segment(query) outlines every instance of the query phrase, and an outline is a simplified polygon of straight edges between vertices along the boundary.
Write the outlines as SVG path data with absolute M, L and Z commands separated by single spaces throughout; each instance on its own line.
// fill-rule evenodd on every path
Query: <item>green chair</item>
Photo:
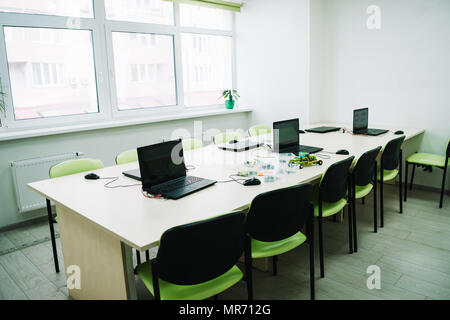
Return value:
M 423 153 L 417 153 L 412 155 L 406 160 L 405 177 L 405 190 L 404 201 L 407 202 L 407 187 L 408 171 L 408 167 L 411 163 L 413 165 L 413 169 L 410 186 L 410 190 L 412 190 L 416 166 L 423 166 L 431 172 L 433 166 L 444 170 L 441 190 L 440 201 L 440 208 L 444 207 L 443 206 L 443 199 L 445 190 L 445 186 L 447 170 L 449 164 L 450 152 L 450 139 L 449 141 L 445 156 L 433 154 Z
M 350 191 L 349 170 L 355 157 L 353 156 L 331 165 L 323 175 L 318 187 L 316 194 L 313 194 L 312 201 L 314 205 L 314 214 L 319 220 L 319 242 L 320 264 L 321 277 L 324 278 L 324 261 L 323 238 L 323 218 L 333 216 L 337 214 L 349 204 L 350 200 L 346 198 Z M 352 239 L 352 222 L 350 204 L 348 207 L 349 241 L 350 254 L 353 252 Z
M 374 198 L 373 202 L 374 228 L 374 232 L 377 233 L 377 161 L 377 157 L 382 147 L 380 146 L 363 154 L 357 161 L 351 173 L 351 202 L 353 222 L 353 251 L 358 252 L 357 239 L 356 203 L 356 199 L 364 199 L 373 189 L 373 194 Z
M 253 137 L 256 136 L 268 134 L 272 133 L 272 129 L 269 126 L 265 125 L 254 125 L 256 126 L 252 126 L 249 130 L 249 135 Z
M 191 138 L 193 139 L 186 139 L 182 140 L 183 151 L 187 151 L 201 148 L 205 147 L 204 146 L 203 142 L 199 139 Z
M 384 182 L 393 180 L 399 175 L 399 197 L 400 213 L 403 213 L 402 190 L 402 151 L 401 147 L 405 139 L 405 135 L 400 137 L 389 141 L 382 152 L 381 160 L 380 165 L 377 172 L 377 179 L 380 185 L 380 225 L 382 229 L 384 226 Z
M 237 132 L 224 132 L 226 133 L 221 133 L 215 136 L 214 139 L 214 144 L 224 144 L 234 140 L 240 140 L 243 138 L 241 134 Z
M 100 160 L 90 159 L 77 159 L 63 162 L 50 168 L 49 175 L 51 179 L 66 176 L 83 172 L 91 171 L 99 169 L 104 168 L 103 164 Z M 46 199 L 46 203 L 48 216 L 52 246 L 53 255 L 56 273 L 59 273 L 59 267 L 57 251 L 54 228 L 53 223 L 58 222 L 53 217 L 51 209 L 51 204 L 50 200 Z
M 310 255 L 310 282 L 311 300 L 315 300 L 314 279 L 313 213 L 313 207 L 309 200 L 312 189 L 312 184 L 304 184 L 260 194 L 252 201 L 247 218 L 247 236 L 246 277 L 249 295 L 249 299 L 253 300 L 252 275 L 252 259 L 261 258 L 272 257 L 273 261 L 273 274 L 277 276 L 277 259 L 279 255 L 292 250 L 304 243 L 308 240 Z M 306 226 L 306 237 L 301 231 Z
M 119 165 L 125 164 L 127 163 L 134 162 L 138 161 L 138 158 L 137 149 L 133 149 L 123 152 L 116 157 L 116 164 Z
M 201 300 L 213 297 L 233 286 L 243 278 L 243 273 L 236 265 L 243 253 L 245 245 L 245 213 L 241 211 L 210 219 L 172 228 L 162 235 L 158 252 L 156 258 L 140 265 L 136 269 L 138 276 L 156 300 Z

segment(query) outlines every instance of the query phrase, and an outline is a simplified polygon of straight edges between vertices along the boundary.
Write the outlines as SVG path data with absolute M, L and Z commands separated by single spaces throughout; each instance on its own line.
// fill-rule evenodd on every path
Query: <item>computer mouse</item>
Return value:
M 243 184 L 245 185 L 243 186 L 251 186 L 260 185 L 261 183 L 261 181 L 260 180 L 256 178 L 254 178 L 246 180 Z
M 239 142 L 238 140 L 232 140 L 228 142 L 230 143 L 228 144 L 235 144 Z
M 91 173 L 85 176 L 86 181 L 87 180 L 97 180 L 101 178 L 97 175 L 98 174 L 93 173 Z
M 395 134 L 396 135 L 400 135 L 404 134 L 404 131 L 398 130 L 400 131 L 396 131 Z
M 299 134 L 304 134 L 307 133 L 303 130 L 299 130 Z
M 336 154 L 341 155 L 349 155 L 349 151 L 348 150 L 342 149 L 343 150 L 338 150 L 336 153 Z

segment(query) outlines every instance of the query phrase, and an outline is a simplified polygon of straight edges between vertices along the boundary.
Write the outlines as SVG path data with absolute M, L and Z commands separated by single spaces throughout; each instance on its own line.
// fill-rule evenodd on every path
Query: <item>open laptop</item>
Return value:
M 219 149 L 237 152 L 241 152 L 256 148 L 258 148 L 263 145 L 265 143 L 254 141 L 249 140 L 245 140 L 243 141 L 236 142 L 232 141 L 219 146 Z
M 299 119 L 295 119 L 278 122 L 273 123 L 274 145 L 274 151 L 281 153 L 292 153 L 298 155 L 299 153 L 303 153 L 310 154 L 319 152 L 323 150 L 323 148 L 300 145 L 299 128 Z
M 364 108 L 360 109 L 354 110 L 353 123 L 353 133 L 356 134 L 363 134 L 372 136 L 376 136 L 389 132 L 389 130 L 381 129 L 369 129 L 368 126 L 368 119 L 369 109 L 367 108 Z
M 154 195 L 161 195 L 165 198 L 172 199 L 178 199 L 195 192 L 215 184 L 216 181 L 186 175 L 186 167 L 184 162 L 183 149 L 181 140 L 162 143 L 140 148 L 138 148 L 138 154 L 141 178 L 144 192 Z
M 305 130 L 305 131 L 313 133 L 318 133 L 322 134 L 339 131 L 342 128 L 334 127 L 323 126 L 321 127 L 313 128 Z

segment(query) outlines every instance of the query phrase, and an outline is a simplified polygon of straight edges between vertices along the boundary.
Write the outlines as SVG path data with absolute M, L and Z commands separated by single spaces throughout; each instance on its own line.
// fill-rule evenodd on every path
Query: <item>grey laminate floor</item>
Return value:
M 404 215 L 398 214 L 397 188 L 388 185 L 385 200 L 385 227 L 376 234 L 372 233 L 372 199 L 368 198 L 365 205 L 357 203 L 358 219 L 359 247 L 358 253 L 348 254 L 348 231 L 346 218 L 343 224 L 327 220 L 324 225 L 325 243 L 325 278 L 319 279 L 318 249 L 316 252 L 316 299 L 450 299 L 450 198 L 446 196 L 443 209 L 438 209 L 439 194 L 420 190 L 410 192 L 408 202 L 404 204 Z M 0 299 L 68 299 L 61 248 L 58 238 L 60 260 L 62 272 L 55 275 L 51 251 L 51 245 L 48 239 L 48 227 L 45 223 L 11 231 L 0 233 Z M 255 299 L 309 299 L 309 270 L 308 249 L 305 245 L 279 257 L 278 277 L 274 277 L 268 272 L 254 271 Z M 366 271 L 370 265 L 377 265 L 381 270 L 381 290 L 369 290 L 365 284 L 369 275 Z M 219 296 L 222 299 L 246 299 L 246 287 L 243 281 Z M 137 280 L 138 299 L 148 299 L 152 298 L 141 282 Z

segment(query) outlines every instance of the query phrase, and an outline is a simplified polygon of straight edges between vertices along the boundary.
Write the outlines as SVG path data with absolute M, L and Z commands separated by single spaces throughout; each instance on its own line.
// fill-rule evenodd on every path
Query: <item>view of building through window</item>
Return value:
M 93 16 L 93 11 L 92 0 L 38 0 L 0 0 L 0 12 L 9 12 L 33 14 L 40 14 L 55 15 L 79 17 L 92 18 Z
M 8 64 L 13 98 L 15 118 L 19 120 L 37 118 L 98 112 L 97 93 L 91 32 L 82 30 L 43 29 L 38 28 L 4 27 L 6 42 Z
M 199 106 L 223 104 L 224 100 L 219 98 L 223 90 L 232 87 L 232 68 L 231 37 L 193 34 L 181 34 L 182 44 L 183 67 L 184 83 L 184 97 L 186 106 Z
M 164 35 L 121 33 L 113 32 L 113 41 L 118 104 L 120 110 L 162 106 L 172 106 L 177 104 L 176 93 L 174 62 L 173 49 L 173 37 Z
M 223 10 L 210 8 L 206 7 L 196 6 L 184 4 L 180 4 L 180 21 L 182 26 L 212 29 L 225 30 L 231 31 L 233 21 L 231 12 Z
M 174 21 L 173 4 L 170 2 L 159 0 L 105 0 L 105 3 L 107 19 L 112 20 L 116 20 L 147 23 L 162 24 L 174 25 Z

